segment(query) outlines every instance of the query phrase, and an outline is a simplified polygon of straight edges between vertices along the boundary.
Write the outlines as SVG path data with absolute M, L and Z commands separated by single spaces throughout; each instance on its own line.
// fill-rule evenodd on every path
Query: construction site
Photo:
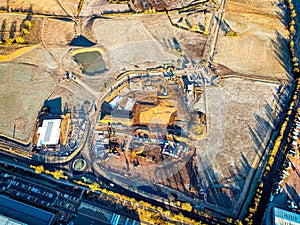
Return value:
M 160 183 L 175 189 L 191 194 L 190 192 L 198 193 L 196 182 L 194 175 L 188 174 L 193 170 L 191 165 L 192 157 L 195 153 L 195 147 L 199 141 L 205 137 L 206 133 L 206 122 L 204 92 L 203 85 L 200 81 L 198 86 L 191 85 L 186 84 L 187 78 L 173 77 L 165 76 L 161 73 L 160 75 L 140 74 L 135 78 L 128 77 L 126 81 L 122 83 L 104 99 L 101 108 L 101 115 L 99 115 L 99 121 L 93 139 L 93 148 L 97 163 L 104 170 L 108 172 L 116 173 L 129 179 L 147 183 L 153 185 Z M 183 171 L 182 178 L 183 184 L 176 187 L 177 180 L 175 175 L 179 170 Z M 169 182 L 165 183 L 166 176 Z M 158 174 L 164 174 L 164 177 Z M 169 73 L 173 74 L 171 70 Z M 176 171 L 175 166 L 178 167 Z
M 180 201 L 188 202 L 197 209 L 203 208 L 234 217 L 240 213 L 247 198 L 253 192 L 264 167 L 266 158 L 283 115 L 294 84 L 290 79 L 289 55 L 287 45 L 288 31 L 283 21 L 283 8 L 280 0 L 273 2 L 227 0 L 223 1 L 135 1 L 77 0 L 41 2 L 37 0 L 21 1 L 12 0 L 0 3 L 1 20 L 0 43 L 0 96 L 0 135 L 33 146 L 32 152 L 47 157 L 55 162 L 71 162 L 74 150 L 85 163 L 76 172 L 93 171 L 123 187 L 147 197 L 172 202 Z M 61 98 L 60 110 L 55 112 L 44 102 Z
M 55 160 L 71 155 L 77 148 L 80 143 L 84 140 L 84 133 L 87 127 L 86 113 L 83 107 L 77 111 L 75 106 L 70 108 L 69 107 L 66 101 L 64 107 L 62 107 L 62 98 L 52 98 L 45 101 L 42 108 L 39 113 L 36 121 L 35 128 L 33 136 L 32 145 L 32 153 L 38 154 L 42 156 L 41 159 L 45 158 L 44 161 L 46 161 L 50 159 Z

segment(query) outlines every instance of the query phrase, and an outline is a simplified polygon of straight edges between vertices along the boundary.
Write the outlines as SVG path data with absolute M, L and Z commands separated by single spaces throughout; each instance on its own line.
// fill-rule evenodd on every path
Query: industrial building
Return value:
M 28 225 L 25 223 L 23 223 L 8 217 L 4 216 L 0 214 L 0 224 L 7 225 Z
M 273 224 L 276 225 L 300 225 L 300 215 L 292 212 L 275 207 L 273 209 Z
M 40 147 L 43 145 L 54 145 L 58 144 L 59 140 L 60 132 L 60 127 L 61 119 L 46 119 L 42 121 L 42 127 L 41 125 L 38 129 L 39 138 L 38 141 L 37 146 Z
M 100 207 L 94 204 L 86 202 L 82 202 L 78 210 L 78 214 L 76 214 L 73 221 L 75 225 L 83 225 L 81 224 L 88 225 L 98 224 L 107 225 L 140 225 L 140 221 L 135 220 L 115 213 L 104 207 Z
M 54 222 L 55 218 L 55 214 L 46 211 L 32 206 L 15 200 L 3 195 L 0 195 L 0 215 L 1 213 L 0 221 L 6 221 L 10 222 L 7 224 L 18 224 L 43 225 L 52 225 Z

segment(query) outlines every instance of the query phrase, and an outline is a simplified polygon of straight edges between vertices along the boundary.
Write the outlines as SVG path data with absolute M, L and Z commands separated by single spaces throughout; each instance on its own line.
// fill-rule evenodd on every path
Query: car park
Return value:
M 64 220 L 66 220 L 68 215 L 65 211 L 62 215 L 61 219 Z
M 291 169 L 291 162 L 289 161 L 285 161 L 284 164 L 284 170 L 289 171 L 287 170 Z
M 20 183 L 14 180 L 10 182 L 15 186 L 18 186 L 19 184 Z
M 288 172 L 284 170 L 283 169 L 282 174 L 286 174 L 284 175 L 289 176 L 289 172 Z
M 287 200 L 286 205 L 289 209 L 296 210 L 297 209 L 297 205 L 291 200 L 289 200 L 291 199 Z
M 290 155 L 292 157 L 296 157 L 296 153 L 295 150 L 291 149 L 290 151 L 289 149 L 288 155 Z
M 298 144 L 296 140 L 293 140 L 292 145 L 293 146 L 297 146 Z
M 293 140 L 298 140 L 298 136 L 294 135 L 293 136 Z
M 280 177 L 281 180 L 285 179 L 287 176 L 285 174 L 281 174 Z
M 282 193 L 283 189 L 281 185 L 280 186 L 279 184 L 275 190 L 275 194 L 278 195 L 276 194 Z
M 27 199 L 31 201 L 35 198 L 32 196 L 28 196 Z
M 78 201 L 79 199 L 78 198 L 74 196 L 70 196 L 69 199 L 70 200 L 74 201 Z
M 53 197 L 53 194 L 48 192 L 46 192 L 44 193 L 46 197 L 51 198 Z

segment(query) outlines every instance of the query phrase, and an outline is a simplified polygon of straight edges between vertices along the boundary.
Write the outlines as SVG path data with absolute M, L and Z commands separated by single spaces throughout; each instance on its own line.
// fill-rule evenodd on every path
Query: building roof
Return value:
M 9 198 L 9 197 L 2 195 L 0 195 L 0 213 L 5 216 L 11 218 L 13 223 L 7 223 L 10 224 L 17 224 L 44 225 L 50 225 L 53 223 L 55 216 L 54 214 L 40 209 L 29 205 Z
M 37 145 L 37 146 L 48 145 L 54 145 L 58 144 L 60 133 L 60 127 L 61 119 L 46 119 L 42 121 L 42 126 L 38 128 L 39 138 Z
M 273 209 L 274 225 L 300 225 L 300 215 L 295 213 L 291 212 L 278 208 L 274 207 Z
M 73 221 L 75 225 L 83 225 L 81 224 L 88 225 L 98 224 L 109 225 L 117 225 L 121 224 L 132 225 L 140 225 L 140 221 L 135 220 L 115 213 L 111 211 L 107 208 L 102 206 L 100 207 L 92 203 L 82 202 L 78 209 L 78 212 L 75 216 Z
M 8 217 L 4 216 L 0 214 L 0 224 L 7 225 L 28 225 L 25 223 L 23 223 Z

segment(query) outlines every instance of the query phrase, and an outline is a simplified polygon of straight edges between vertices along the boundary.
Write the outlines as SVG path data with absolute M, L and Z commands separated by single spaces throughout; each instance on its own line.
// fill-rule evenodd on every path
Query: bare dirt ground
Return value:
M 33 71 L 29 78 L 30 71 L 28 74 L 28 78 L 23 88 L 21 96 L 19 86 L 14 86 L 14 83 L 9 84 L 10 78 L 5 78 L 1 85 L 3 86 L 3 95 L 15 95 L 14 102 L 20 101 L 27 105 L 23 107 L 19 107 L 20 110 L 18 114 L 14 114 L 14 108 L 9 107 L 11 101 L 4 97 L 2 98 L 3 104 L 1 111 L 1 118 L 4 118 L 2 125 L 1 132 L 10 136 L 12 135 L 12 129 L 16 121 L 20 120 L 17 126 L 16 138 L 23 140 L 28 138 L 36 115 L 40 108 L 42 103 L 54 89 L 55 81 L 63 77 L 66 70 L 76 67 L 68 55 L 71 48 L 68 44 L 76 34 L 74 27 L 74 23 L 50 18 L 39 18 L 34 16 L 36 23 L 34 24 L 35 41 L 40 44 L 40 47 L 19 57 L 11 63 L 16 65 L 18 71 L 27 70 Z M 92 28 L 95 38 L 91 38 L 92 41 L 96 41 L 100 46 L 104 45 L 112 65 L 111 70 L 105 73 L 106 75 L 95 78 L 83 77 L 83 81 L 95 91 L 95 93 L 100 93 L 104 88 L 103 83 L 104 77 L 108 87 L 113 81 L 110 77 L 117 71 L 124 67 L 131 68 L 137 63 L 152 65 L 160 65 L 165 62 L 177 61 L 178 55 L 164 51 L 164 47 L 149 33 L 140 20 L 133 19 L 127 20 L 118 20 L 96 20 Z M 8 77 L 15 76 L 17 70 L 9 70 L 7 65 L 1 64 L 1 68 Z M 18 17 L 22 20 L 22 16 L 9 16 L 7 22 L 11 22 Z M 26 92 L 26 85 L 29 89 L 29 93 L 26 97 L 22 94 Z M 31 101 L 32 97 L 30 91 L 34 92 L 35 101 Z M 37 77 L 40 72 L 43 76 Z M 21 101 L 20 98 L 26 98 Z M 52 73 L 51 77 L 48 73 Z
M 142 64 L 146 62 L 152 62 L 158 65 L 164 62 L 169 62 L 178 58 L 177 56 L 170 53 L 164 51 L 164 47 L 153 37 L 145 27 L 139 18 L 133 17 L 129 19 L 117 18 L 114 20 L 95 20 L 93 24 L 92 29 L 94 33 L 94 36 L 98 43 L 104 46 L 108 50 L 111 62 L 114 62 L 119 68 L 127 64 Z
M 92 40 L 105 47 L 109 53 L 110 61 L 116 64 L 119 68 L 122 66 L 127 66 L 147 64 L 147 66 L 152 66 L 161 64 L 161 62 L 173 62 L 183 58 L 180 52 L 184 52 L 185 56 L 190 59 L 197 61 L 200 60 L 203 55 L 204 46 L 207 38 L 199 34 L 176 28 L 172 26 L 166 15 L 138 15 L 124 18 L 120 17 L 113 20 L 96 19 L 89 27 L 84 30 L 84 34 Z M 164 26 L 164 30 L 160 28 Z
M 62 107 L 62 111 L 66 106 L 70 111 L 80 111 L 85 102 L 89 102 L 89 104 L 91 107 L 95 100 L 94 96 L 79 86 L 79 85 L 72 81 L 68 81 L 64 80 L 61 79 L 58 83 L 56 88 L 53 91 L 49 99 L 61 98 Z
M 75 36 L 74 23 L 72 22 L 68 22 L 61 20 L 56 19 L 52 19 L 46 18 L 48 19 L 44 19 L 43 25 L 42 36 L 43 43 L 46 47 L 47 48 L 57 48 L 61 47 L 66 48 L 67 46 Z
M 169 10 L 174 8 L 178 8 L 183 7 L 191 3 L 193 1 L 188 0 L 176 1 L 170 1 L 164 0 L 158 1 L 152 0 L 140 1 L 142 0 L 137 0 L 136 2 L 135 0 L 133 5 L 135 10 L 138 11 L 142 11 L 151 9 L 162 10 L 166 9 Z
M 275 84 L 259 82 L 254 82 L 233 78 L 224 80 L 222 89 L 206 89 L 207 109 L 208 109 L 207 118 L 208 123 L 207 134 L 207 138 L 199 143 L 200 148 L 197 149 L 199 162 L 198 166 L 202 179 L 203 188 L 207 190 L 208 198 L 208 202 L 227 208 L 234 207 L 238 207 L 239 198 L 243 199 L 247 193 L 242 193 L 247 189 L 249 183 L 246 184 L 247 180 L 251 179 L 252 174 L 257 168 L 258 162 L 277 123 L 288 92 L 280 96 L 281 104 L 276 104 L 276 96 L 284 86 L 280 87 L 279 84 Z
M 1 63 L 0 66 L 1 75 L 0 94 L 1 98 L 0 115 L 1 120 L 0 125 L 1 133 L 12 137 L 14 124 L 16 124 L 16 131 L 15 138 L 22 140 L 26 140 L 28 139 L 33 128 L 36 116 L 44 101 L 52 91 L 55 85 L 55 80 L 44 70 L 35 65 L 15 62 L 16 63 Z M 36 61 L 42 62 L 37 55 Z
M 271 77 L 277 79 L 287 79 L 287 73 L 291 70 L 284 65 L 288 65 L 289 59 L 287 48 L 287 43 L 285 39 L 288 38 L 288 32 L 282 21 L 281 14 L 283 13 L 280 8 L 276 4 L 277 1 L 242 1 L 230 0 L 226 2 L 224 21 L 221 21 L 221 28 L 216 48 L 216 52 L 213 63 L 223 65 L 238 73 L 246 75 L 255 75 L 263 77 Z M 238 32 L 239 37 L 228 37 L 224 35 L 229 29 Z
M 154 17 L 147 16 L 143 17 L 143 23 L 145 27 L 154 38 L 163 46 L 165 50 L 176 54 L 176 49 L 181 49 L 187 57 L 187 58 L 192 59 L 196 61 L 203 57 L 204 46 L 206 42 L 207 37 L 200 34 L 176 28 L 173 27 L 170 22 L 165 15 L 158 15 Z M 159 23 L 156 22 L 159 21 Z M 160 28 L 163 27 L 163 29 Z
M 75 15 L 77 11 L 77 7 L 79 2 L 79 0 L 70 0 L 66 1 L 58 0 L 11 0 L 7 1 L 1 1 L 0 3 L 0 7 L 6 8 L 6 10 L 8 5 L 10 11 L 14 12 L 15 11 L 20 11 L 31 12 L 41 14 L 62 15 L 62 16 L 71 15 Z
M 47 18 L 39 18 L 36 23 L 36 41 L 40 47 L 23 55 L 10 63 L 0 62 L 0 103 L 0 131 L 11 137 L 14 124 L 16 124 L 16 139 L 27 140 L 32 129 L 38 112 L 44 100 L 54 91 L 50 98 L 62 97 L 63 104 L 79 107 L 87 100 L 92 103 L 100 93 L 109 90 L 119 72 L 124 70 L 159 66 L 168 62 L 176 62 L 185 58 L 175 49 L 180 48 L 188 59 L 199 61 L 203 56 L 202 48 L 207 40 L 204 36 L 172 27 L 166 15 L 133 15 L 129 17 L 114 17 L 110 19 L 95 19 L 90 21 L 84 20 L 80 21 L 82 34 L 96 43 L 96 47 L 104 47 L 109 61 L 109 70 L 100 75 L 90 77 L 79 74 L 77 77 L 79 85 L 72 81 L 63 80 L 66 70 L 74 69 L 76 73 L 81 73 L 69 54 L 72 49 L 68 44 L 80 31 L 79 27 L 74 27 L 74 22 Z M 216 205 L 230 209 L 239 207 L 241 198 L 245 197 L 251 173 L 257 168 L 257 163 L 278 120 L 282 105 L 275 105 L 278 96 L 283 104 L 287 95 L 277 96 L 281 88 L 286 88 L 278 83 L 253 82 L 236 78 L 224 79 L 222 87 L 210 88 L 205 91 L 208 127 L 206 140 L 199 142 L 195 163 L 200 177 L 197 184 L 191 184 L 192 187 L 179 183 L 176 190 L 183 192 L 190 188 L 196 192 L 202 189 L 207 195 L 207 202 Z M 287 79 L 289 70 L 286 66 L 289 58 L 285 50 L 285 39 L 288 33 L 280 18 L 281 10 L 268 1 L 250 1 L 227 0 L 224 19 L 221 23 L 221 28 L 213 61 L 215 65 L 220 64 L 242 75 L 254 75 L 262 78 Z M 26 1 L 9 0 L 9 5 L 12 10 L 22 6 L 24 10 L 32 6 L 32 12 L 61 15 L 74 14 L 79 0 L 59 1 L 52 0 L 47 2 L 34 0 Z M 103 1 L 85 1 L 80 15 L 87 16 L 100 13 L 104 10 L 109 10 L 112 6 Z M 164 176 L 158 182 L 171 187 L 175 187 L 180 175 L 184 179 L 190 179 L 190 164 L 167 180 Z M 230 29 L 237 31 L 240 37 L 226 37 L 225 33 Z M 6 2 L 1 1 L 0 6 L 6 7 Z M 121 11 L 127 7 L 118 5 Z
M 100 15 L 101 13 L 108 12 L 120 12 L 129 11 L 129 8 L 127 4 L 111 4 L 107 2 L 109 1 L 103 0 L 99 0 L 97 1 L 84 1 L 84 3 L 82 9 L 80 13 L 80 17 L 81 16 Z

